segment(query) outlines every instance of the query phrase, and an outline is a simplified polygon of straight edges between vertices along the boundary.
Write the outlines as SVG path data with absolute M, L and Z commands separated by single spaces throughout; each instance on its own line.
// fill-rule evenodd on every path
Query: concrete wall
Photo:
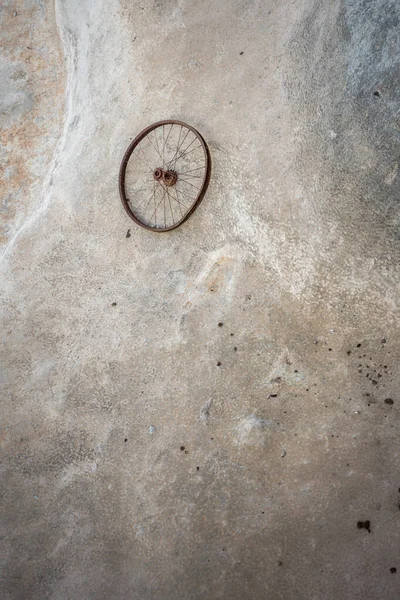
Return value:
M 221 0 L 217 2 L 181 0 L 55 0 L 4 1 L 0 7 L 2 58 L 0 63 L 3 256 L 1 263 L 2 341 L 1 443 L 2 453 L 1 598 L 5 600 L 178 600 L 293 600 L 393 600 L 400 595 L 399 345 L 399 88 L 400 4 L 387 0 Z M 213 169 L 208 194 L 190 220 L 175 232 L 159 235 L 137 228 L 123 213 L 116 182 L 121 158 L 132 137 L 150 123 L 166 118 L 179 118 L 197 127 L 210 145 Z

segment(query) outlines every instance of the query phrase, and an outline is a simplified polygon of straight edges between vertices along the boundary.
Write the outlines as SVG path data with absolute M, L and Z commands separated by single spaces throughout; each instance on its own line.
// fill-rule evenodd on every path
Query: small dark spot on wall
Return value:
M 369 533 L 371 532 L 370 521 L 368 520 L 364 521 L 358 521 L 357 524 L 357 528 L 360 529 L 366 529 Z
M 198 472 L 200 469 L 200 467 L 198 466 L 196 468 Z
M 114 302 L 110 305 L 113 307 L 117 306 L 117 304 L 118 303 Z
M 380 95 L 379 91 L 374 91 L 374 96 L 379 97 L 380 97 Z
M 327 349 L 330 351 L 332 351 L 332 348 Z
M 351 355 L 351 350 L 348 350 L 347 353 L 349 355 Z
M 361 347 L 361 343 L 358 343 L 357 346 L 357 348 L 360 348 Z
M 277 396 L 277 394 L 270 394 L 271 399 L 272 398 L 276 398 Z
M 392 405 L 393 405 L 394 402 L 393 401 L 391 398 L 387 398 L 384 400 L 385 404 Z
M 130 238 L 131 236 L 130 229 L 128 229 L 126 234 L 126 238 Z
M 245 53 L 242 51 L 238 54 L 243 55 Z
M 181 446 L 180 449 L 182 451 L 186 450 L 185 449 L 185 446 Z
M 218 324 L 218 327 L 222 327 L 223 325 L 222 321 L 221 323 L 220 321 Z
M 383 344 L 387 343 L 386 342 L 386 340 L 384 337 L 381 342 Z
M 283 562 L 279 560 L 278 562 L 278 566 L 283 566 Z
M 219 361 L 218 360 L 217 365 L 218 367 L 222 365 L 223 364 Z
M 234 351 L 236 352 L 237 351 L 237 347 L 234 347 Z
M 128 438 L 125 438 L 124 440 L 125 444 L 128 440 Z
M 390 569 L 390 573 L 395 574 L 397 571 L 398 570 L 394 567 L 391 567 Z

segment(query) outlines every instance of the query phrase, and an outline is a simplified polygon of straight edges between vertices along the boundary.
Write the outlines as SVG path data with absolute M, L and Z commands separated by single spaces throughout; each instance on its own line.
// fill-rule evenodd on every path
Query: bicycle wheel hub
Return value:
M 171 187 L 175 185 L 177 181 L 178 177 L 176 172 L 172 170 L 163 170 L 162 168 L 158 168 L 154 171 L 153 175 L 155 180 L 158 181 L 163 181 L 164 183 L 167 187 Z

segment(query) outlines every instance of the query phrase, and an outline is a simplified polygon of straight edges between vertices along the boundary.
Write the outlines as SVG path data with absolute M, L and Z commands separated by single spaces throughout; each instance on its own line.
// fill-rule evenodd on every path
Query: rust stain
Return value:
M 32 107 L 25 114 L 19 115 L 5 109 L 0 116 L 0 210 L 1 214 L 0 245 L 6 244 L 16 229 L 31 211 L 36 187 L 41 184 L 49 166 L 50 160 L 61 131 L 63 117 L 65 80 L 64 58 L 56 26 L 53 2 L 44 4 L 34 1 L 29 2 L 20 0 L 3 9 L 2 16 L 3 21 L 0 36 L 0 49 L 10 74 L 10 79 L 18 91 L 32 99 Z
M 223 286 L 226 276 L 226 271 L 229 267 L 232 262 L 232 259 L 222 256 L 219 260 L 215 262 L 206 280 L 207 289 L 211 292 L 217 292 L 220 287 Z

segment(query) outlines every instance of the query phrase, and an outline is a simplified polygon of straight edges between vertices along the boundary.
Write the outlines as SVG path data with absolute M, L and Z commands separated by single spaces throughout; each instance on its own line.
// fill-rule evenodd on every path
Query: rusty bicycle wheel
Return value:
M 211 168 L 209 150 L 203 138 L 195 128 L 181 121 L 170 120 L 158 122 L 146 128 L 131 142 L 122 160 L 119 176 L 119 190 L 122 203 L 129 217 L 137 224 L 147 229 L 157 232 L 171 231 L 186 221 L 199 205 L 207 189 Z

